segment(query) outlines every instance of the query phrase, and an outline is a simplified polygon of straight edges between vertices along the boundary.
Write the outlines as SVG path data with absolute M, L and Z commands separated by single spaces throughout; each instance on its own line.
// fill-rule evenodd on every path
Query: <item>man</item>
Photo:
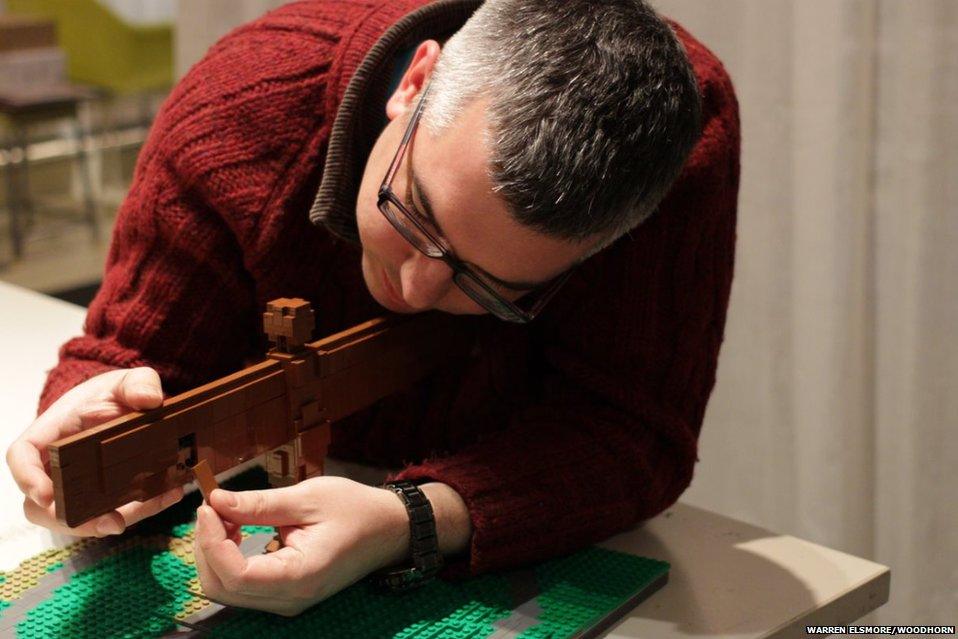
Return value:
M 590 544 L 654 515 L 672 503 L 690 482 L 699 427 L 712 386 L 732 275 L 738 167 L 738 111 L 729 81 L 715 57 L 678 26 L 670 27 L 640 0 L 491 1 L 475 11 L 478 1 L 313 0 L 289 5 L 225 37 L 176 87 L 157 119 L 119 216 L 102 289 L 90 309 L 84 336 L 68 341 L 40 399 L 42 414 L 7 453 L 31 520 L 58 529 L 42 453 L 49 442 L 127 411 L 158 406 L 163 390 L 172 394 L 228 372 L 262 351 L 257 319 L 267 299 L 294 295 L 312 300 L 321 336 L 389 310 L 405 314 L 434 309 L 473 317 L 479 335 L 474 356 L 458 370 L 434 377 L 334 426 L 331 457 L 400 470 L 394 479 L 415 481 L 431 506 L 447 575 L 476 573 L 536 561 Z M 226 603 L 293 615 L 368 574 L 413 560 L 416 567 L 399 575 L 432 576 L 420 548 L 410 549 L 409 513 L 395 493 L 326 476 L 283 489 L 237 493 L 216 490 L 198 513 L 195 556 L 205 592 Z M 180 499 L 176 490 L 147 502 L 130 504 L 71 531 L 83 535 L 113 534 Z M 278 526 L 285 546 L 271 555 L 244 560 L 236 547 L 236 523 Z M 455 32 L 443 49 L 437 41 Z

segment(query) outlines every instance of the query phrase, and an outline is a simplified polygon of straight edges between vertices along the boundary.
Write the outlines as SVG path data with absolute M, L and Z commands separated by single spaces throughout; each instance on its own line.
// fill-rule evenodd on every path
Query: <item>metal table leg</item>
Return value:
M 19 131 L 9 150 L 9 160 L 6 167 L 7 203 L 10 218 L 9 231 L 14 258 L 18 259 L 22 256 L 23 250 L 22 205 L 26 195 L 21 192 L 22 182 L 18 174 L 26 160 L 26 148 L 22 141 L 22 135 Z M 19 162 L 15 161 L 18 149 L 22 158 Z
M 99 240 L 99 223 L 97 213 L 97 207 L 90 168 L 90 157 L 86 145 L 87 138 L 77 116 L 74 121 L 72 129 L 78 146 L 77 159 L 86 219 L 94 240 Z

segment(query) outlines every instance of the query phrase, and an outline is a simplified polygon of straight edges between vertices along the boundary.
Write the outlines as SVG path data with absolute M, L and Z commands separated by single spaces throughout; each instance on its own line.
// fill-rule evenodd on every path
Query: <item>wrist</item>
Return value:
M 438 482 L 421 484 L 420 488 L 432 505 L 435 516 L 440 553 L 446 557 L 459 554 L 467 550 L 470 544 L 472 531 L 471 520 L 467 506 L 461 496 L 453 488 L 446 484 Z
M 472 528 L 468 509 L 462 497 L 450 486 L 436 481 L 418 486 L 431 504 L 435 519 L 440 554 L 447 557 L 467 551 L 471 540 Z M 383 557 L 380 563 L 382 569 L 410 563 L 411 557 L 410 522 L 408 512 L 401 498 L 392 491 L 376 488 L 377 502 L 381 504 L 380 509 L 384 533 L 378 545 L 383 552 Z
M 379 586 L 392 591 L 403 591 L 422 586 L 432 580 L 443 566 L 443 559 L 439 548 L 435 514 L 428 498 L 414 482 L 407 480 L 400 480 L 386 483 L 383 488 L 397 496 L 408 513 L 410 550 L 411 561 L 404 567 L 388 569 L 377 574 L 375 579 Z
M 410 557 L 410 538 L 409 515 L 402 501 L 393 492 L 377 488 L 372 488 L 376 495 L 376 500 L 380 505 L 379 512 L 384 524 L 381 529 L 383 533 L 378 545 L 382 552 L 382 556 L 379 562 L 379 568 L 388 568 L 408 562 Z

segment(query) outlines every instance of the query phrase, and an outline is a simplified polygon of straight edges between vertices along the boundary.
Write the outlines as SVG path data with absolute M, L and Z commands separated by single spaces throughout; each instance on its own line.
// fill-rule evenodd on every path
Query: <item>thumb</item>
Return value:
M 210 494 L 209 503 L 220 516 L 237 524 L 275 526 L 288 526 L 312 523 L 311 510 L 308 506 L 309 501 L 297 485 L 284 488 L 235 492 L 217 488 Z
M 160 377 L 154 369 L 147 367 L 141 367 L 127 370 L 119 378 L 113 390 L 113 394 L 117 401 L 135 410 L 147 410 L 161 406 L 163 399 L 163 395 Z

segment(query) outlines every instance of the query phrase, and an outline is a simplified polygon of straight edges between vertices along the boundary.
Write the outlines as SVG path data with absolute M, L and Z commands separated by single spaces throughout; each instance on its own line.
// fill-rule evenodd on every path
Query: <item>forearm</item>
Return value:
M 675 499 L 689 481 L 695 452 L 691 446 L 679 446 L 679 437 L 664 433 L 666 424 L 626 419 L 612 409 L 596 405 L 586 415 L 573 410 L 528 412 L 514 427 L 458 453 L 429 460 L 407 468 L 396 478 L 419 482 L 432 481 L 455 487 L 467 506 L 472 523 L 468 552 L 461 555 L 468 563 L 448 561 L 445 575 L 451 578 L 504 569 L 574 551 L 635 525 L 637 521 L 655 515 Z M 669 421 L 678 429 L 683 427 L 678 419 Z

